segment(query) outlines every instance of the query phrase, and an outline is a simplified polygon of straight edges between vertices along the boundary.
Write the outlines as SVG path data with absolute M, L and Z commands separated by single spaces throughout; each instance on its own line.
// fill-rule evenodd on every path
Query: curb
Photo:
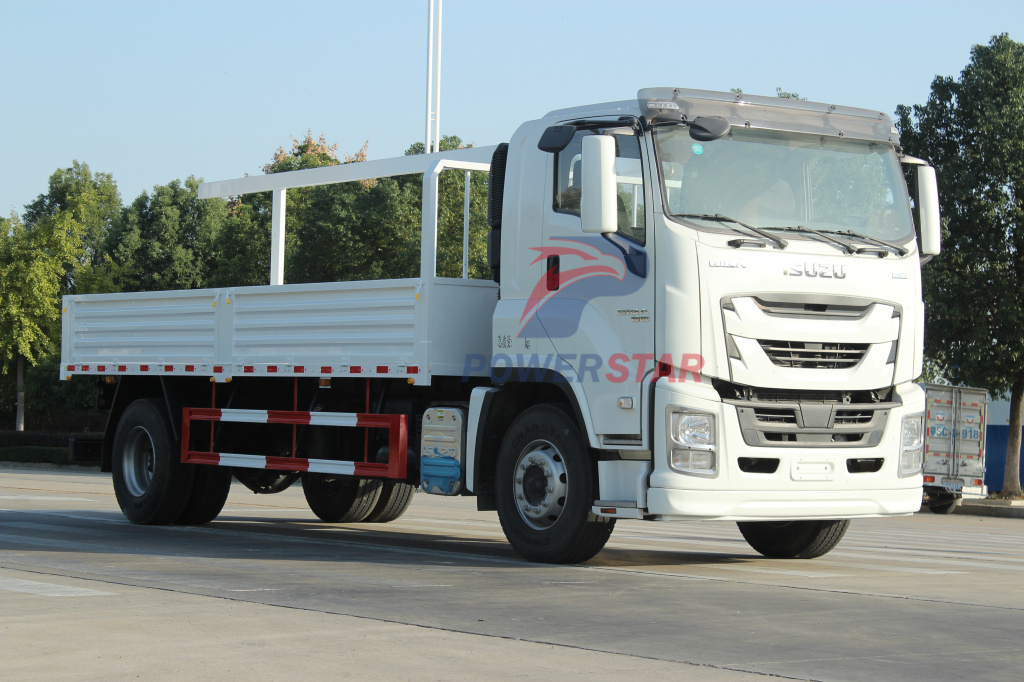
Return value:
M 1024 518 L 1024 501 L 1016 500 L 1007 500 L 987 499 L 985 500 L 965 500 L 954 510 L 955 514 L 1006 518 Z

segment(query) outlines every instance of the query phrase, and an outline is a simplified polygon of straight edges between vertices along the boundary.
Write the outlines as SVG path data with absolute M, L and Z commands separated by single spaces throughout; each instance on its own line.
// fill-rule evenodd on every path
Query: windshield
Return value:
M 890 145 L 875 142 L 843 140 L 819 136 L 793 135 L 736 128 L 721 140 L 695 143 L 685 126 L 666 126 L 654 128 L 667 213 L 712 230 L 731 230 L 731 224 L 698 216 L 724 216 L 758 228 L 806 227 L 825 232 L 854 232 L 878 239 L 899 242 L 914 238 L 912 215 L 899 163 Z

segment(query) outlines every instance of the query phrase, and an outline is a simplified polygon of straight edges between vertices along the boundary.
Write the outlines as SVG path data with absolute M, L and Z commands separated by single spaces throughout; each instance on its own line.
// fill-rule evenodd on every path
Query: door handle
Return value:
M 554 291 L 560 289 L 560 260 L 558 255 L 548 256 L 546 263 L 547 270 L 546 273 L 546 283 L 548 291 Z

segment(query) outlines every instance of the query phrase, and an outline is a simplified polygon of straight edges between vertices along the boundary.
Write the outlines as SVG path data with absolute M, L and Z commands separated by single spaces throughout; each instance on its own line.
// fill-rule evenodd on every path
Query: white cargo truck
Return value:
M 921 384 L 926 393 L 926 424 L 923 478 L 928 507 L 934 513 L 951 514 L 963 498 L 985 498 L 988 491 L 984 482 L 988 393 L 985 389 L 929 384 Z
M 206 183 L 199 190 L 203 198 L 273 193 L 271 281 L 269 286 L 67 297 L 64 302 L 61 374 L 105 377 L 110 408 L 103 457 L 125 516 L 139 524 L 205 523 L 218 516 L 233 476 L 255 492 L 276 493 L 299 479 L 313 513 L 328 522 L 390 521 L 405 511 L 413 492 L 475 496 L 479 510 L 495 510 L 512 548 L 534 562 L 582 562 L 600 552 L 618 519 L 735 521 L 751 546 L 767 557 L 813 558 L 835 547 L 852 519 L 910 514 L 921 507 L 925 395 L 913 381 L 921 372 L 924 317 L 920 265 L 940 250 L 935 172 L 925 162 L 903 155 L 893 123 L 885 113 L 809 102 L 667 88 L 641 89 L 635 99 L 562 110 L 522 125 L 507 144 Z M 420 275 L 406 280 L 284 285 L 284 232 L 287 189 L 422 173 L 423 193 Z M 489 172 L 488 257 L 494 281 L 467 278 L 467 220 L 461 279 L 437 276 L 438 178 L 444 169 Z M 901 164 L 911 167 L 910 191 Z

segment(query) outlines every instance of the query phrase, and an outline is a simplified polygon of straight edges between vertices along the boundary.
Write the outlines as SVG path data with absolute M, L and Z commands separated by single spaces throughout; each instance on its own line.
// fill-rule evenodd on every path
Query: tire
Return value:
M 816 520 L 810 521 L 760 522 L 737 522 L 740 532 L 751 547 L 764 556 L 770 558 L 797 559 L 810 559 L 819 557 L 831 551 L 839 542 L 845 534 L 850 524 L 850 520 Z
M 202 525 L 214 520 L 219 514 L 223 508 L 229 493 L 232 479 L 232 468 L 209 465 L 193 465 L 195 469 L 192 491 L 184 508 L 173 523 L 181 525 Z
M 122 512 L 132 523 L 144 525 L 160 525 L 170 523 L 178 517 L 189 500 L 193 485 L 194 467 L 181 464 L 180 453 L 162 403 L 152 399 L 140 399 L 131 403 L 122 415 L 115 432 L 112 457 L 112 476 L 115 495 Z
M 370 513 L 363 521 L 370 523 L 387 523 L 397 519 L 410 507 L 416 487 L 400 481 L 385 481 L 382 486 L 379 500 Z
M 596 466 L 573 419 L 556 404 L 531 407 L 513 422 L 500 447 L 496 471 L 496 506 L 502 529 L 513 548 L 528 561 L 552 563 L 581 563 L 593 557 L 604 547 L 614 528 L 614 519 L 597 516 L 591 512 L 595 496 Z
M 952 514 L 959 505 L 959 499 L 954 495 L 936 495 L 929 493 L 928 502 L 929 511 L 934 514 L 945 515 Z
M 382 479 L 363 478 L 330 474 L 304 473 L 302 477 L 302 489 L 308 505 L 317 517 L 326 522 L 333 523 L 353 523 L 365 519 L 374 509 L 380 497 L 382 486 Z

